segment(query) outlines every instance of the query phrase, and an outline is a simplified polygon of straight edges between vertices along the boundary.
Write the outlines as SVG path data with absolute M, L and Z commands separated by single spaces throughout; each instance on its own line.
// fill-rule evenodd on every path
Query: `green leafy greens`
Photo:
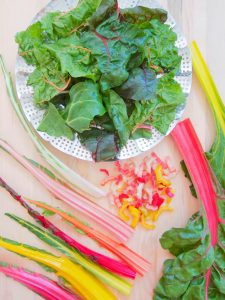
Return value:
M 164 264 L 163 275 L 158 284 L 155 290 L 154 299 L 175 299 L 190 300 L 195 299 L 202 300 L 206 299 L 205 290 L 208 269 L 211 270 L 210 284 L 208 290 L 208 299 L 224 299 L 225 295 L 225 266 L 224 262 L 225 256 L 225 224 L 219 224 L 218 233 L 219 241 L 214 249 L 210 244 L 210 233 L 209 235 L 206 219 L 198 213 L 189 220 L 187 226 L 184 228 L 174 228 L 164 233 L 160 240 L 162 247 L 175 256 L 175 258 L 167 260 Z
M 114 160 L 123 145 L 124 147 L 129 139 L 146 138 L 151 137 L 151 127 L 155 128 L 163 134 L 167 132 L 170 124 L 173 120 L 178 106 L 186 100 L 180 86 L 174 79 L 176 74 L 180 67 L 181 59 L 175 44 L 177 37 L 170 27 L 164 24 L 167 19 L 167 13 L 161 9 L 152 9 L 140 6 L 127 9 L 119 9 L 116 0 L 80 0 L 77 7 L 67 12 L 52 12 L 45 15 L 42 19 L 28 27 L 26 31 L 21 32 L 16 35 L 16 41 L 19 45 L 19 53 L 28 64 L 34 65 L 35 69 L 28 79 L 27 84 L 33 87 L 34 93 L 34 101 L 36 105 L 47 110 L 38 130 L 56 137 L 62 136 L 72 139 L 75 133 L 84 146 L 91 151 L 95 160 Z

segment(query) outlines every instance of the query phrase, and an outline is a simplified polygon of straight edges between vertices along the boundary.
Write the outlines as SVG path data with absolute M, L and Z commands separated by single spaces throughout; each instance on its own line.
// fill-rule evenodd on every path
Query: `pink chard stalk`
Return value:
M 37 273 L 33 273 L 25 270 L 24 269 L 11 266 L 5 263 L 0 263 L 0 272 L 20 283 L 24 285 L 41 296 L 45 299 L 50 300 L 78 300 L 78 297 L 75 296 L 70 293 L 57 284 L 56 282 L 49 279 L 48 278 Z

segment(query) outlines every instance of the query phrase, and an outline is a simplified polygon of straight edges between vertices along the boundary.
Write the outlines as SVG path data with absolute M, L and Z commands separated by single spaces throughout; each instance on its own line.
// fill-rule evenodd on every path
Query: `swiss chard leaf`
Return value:
M 34 55 L 34 49 L 42 45 L 43 41 L 42 30 L 41 24 L 42 23 L 38 22 L 28 27 L 28 29 L 19 33 L 17 33 L 16 37 L 16 41 L 19 45 L 19 55 L 23 57 L 28 64 L 34 64 L 36 63 L 36 59 Z
M 88 20 L 98 8 L 102 1 L 103 0 L 80 0 L 77 6 L 73 9 L 65 13 L 62 13 L 54 19 L 53 23 L 53 27 L 54 31 L 57 35 L 58 36 L 63 37 L 68 36 L 71 32 L 75 32 L 76 31 L 82 26 L 88 25 L 87 24 Z
M 150 100 L 155 98 L 156 96 L 157 80 L 155 72 L 148 68 L 134 68 L 130 73 L 130 75 L 127 81 L 121 86 L 117 89 L 116 90 L 118 94 L 122 97 L 126 99 L 130 99 L 138 101 L 143 100 Z
M 106 130 L 107 132 L 111 132 L 113 133 L 115 132 L 115 128 L 113 122 L 108 113 L 106 113 L 102 116 L 99 116 L 94 119 L 93 124 L 94 126 L 95 124 L 96 128 L 102 128 Z
M 177 107 L 185 101 L 185 96 L 182 90 L 180 85 L 171 77 L 171 74 L 167 74 L 160 78 L 157 87 L 157 100 L 155 103 L 155 107 L 151 114 L 149 119 L 149 123 L 154 127 L 161 133 L 165 135 L 168 130 L 170 125 L 175 118 Z
M 135 107 L 130 117 L 129 122 L 130 127 L 134 128 L 147 122 L 148 125 L 151 125 L 157 129 L 163 134 L 167 133 L 169 126 L 174 119 L 176 112 L 177 106 L 182 103 L 186 99 L 180 86 L 176 81 L 171 78 L 172 74 L 166 74 L 158 80 L 156 91 L 156 96 L 149 101 L 136 102 Z
M 211 274 L 208 299 L 224 299 L 225 295 L 224 283 L 225 267 L 225 252 L 224 248 L 225 242 L 225 225 L 219 223 L 219 229 L 218 236 L 219 242 L 214 249 L 209 243 L 210 242 L 206 219 L 198 213 L 191 218 L 185 228 L 174 228 L 163 234 L 162 238 L 160 240 L 162 247 L 169 250 L 177 258 L 165 262 L 164 267 L 163 275 L 156 288 L 155 291 L 154 299 L 177 299 L 188 300 L 197 299 L 195 300 L 205 299 L 206 274 L 210 268 L 211 270 Z
M 102 0 L 102 1 L 98 8 L 89 19 L 88 22 L 91 28 L 95 28 L 112 14 L 115 12 L 117 4 L 116 5 L 116 0 Z
M 129 71 L 135 68 L 136 68 L 140 67 L 143 63 L 145 58 L 143 53 L 137 52 L 138 53 L 134 53 L 131 57 L 129 62 L 128 63 L 127 68 Z
M 163 234 L 160 240 L 160 242 L 163 248 L 169 250 L 171 254 L 177 256 L 182 253 L 186 251 L 188 251 L 194 247 L 200 245 L 202 237 L 202 233 L 206 227 L 206 224 L 204 224 L 204 219 L 198 214 L 197 214 L 193 217 L 194 218 L 190 220 L 185 228 L 174 228 L 168 231 Z
M 112 120 L 113 120 L 114 126 L 117 131 L 122 145 L 125 145 L 129 139 L 130 133 L 127 123 L 128 121 L 127 109 L 126 105 L 124 101 L 115 91 L 112 90 L 111 89 L 106 97 L 104 97 L 104 102 L 106 106 L 109 115 Z
M 70 82 L 70 78 L 69 77 L 64 75 L 60 70 L 58 64 L 55 62 L 50 63 L 47 68 L 45 67 L 37 67 L 29 77 L 27 83 L 29 85 L 33 87 L 34 93 L 34 99 L 36 104 L 41 106 L 46 104 L 48 102 L 54 97 L 61 92 L 68 88 Z
M 118 146 L 116 138 L 114 134 L 106 132 L 106 131 L 95 128 L 90 130 L 86 131 L 79 135 L 81 142 L 88 150 L 92 152 L 92 156 L 93 158 L 96 162 L 101 161 L 111 161 L 116 159 L 116 156 L 118 152 Z
M 149 23 L 151 23 L 151 27 L 152 37 L 149 43 L 149 47 L 150 48 L 146 47 L 146 57 L 150 66 L 157 66 L 169 71 L 175 70 L 178 71 L 181 63 L 181 58 L 178 53 L 178 50 L 175 44 L 177 37 L 176 33 L 173 32 L 168 25 L 162 24 L 157 20 L 153 20 Z
M 59 12 L 51 12 L 47 14 L 40 20 L 41 25 L 43 33 L 44 31 L 44 36 L 51 40 L 52 38 L 53 40 L 56 39 L 57 41 L 57 37 L 55 35 L 53 24 L 54 20 L 60 16 L 62 14 Z
M 153 111 L 154 107 L 154 106 L 151 101 L 144 101 L 140 102 L 136 101 L 135 104 L 135 106 L 130 116 L 129 121 L 129 125 L 132 131 L 140 125 L 144 124 L 149 118 L 150 117 L 150 113 Z
M 218 123 L 217 125 L 217 135 L 214 143 L 210 151 L 210 152 L 207 153 L 207 157 L 214 172 L 216 176 L 223 188 L 224 190 L 225 188 L 225 136 L 223 131 L 220 125 Z M 225 116 L 224 118 L 224 124 L 225 122 Z M 225 109 L 224 107 L 224 111 L 225 113 Z
M 73 131 L 67 126 L 64 120 L 55 107 L 52 103 L 49 103 L 49 105 L 48 109 L 41 122 L 38 128 L 38 131 L 47 133 L 48 135 L 58 137 L 62 137 L 62 136 L 66 137 L 71 140 L 73 139 L 74 135 Z
M 189 286 L 186 292 L 183 296 L 182 299 L 185 300 L 197 300 L 204 299 L 205 293 L 205 278 L 198 278 L 191 281 Z
M 154 300 L 169 299 L 183 299 L 181 298 L 180 298 L 186 291 L 190 283 L 190 281 L 181 281 L 174 275 L 167 275 L 167 272 L 169 272 L 173 264 L 173 260 L 166 260 L 164 264 L 164 268 L 163 271 L 164 275 L 160 280 L 154 292 Z
M 141 6 L 137 6 L 132 8 L 121 9 L 121 14 L 122 16 L 125 20 L 126 21 L 131 23 L 140 24 L 151 21 L 151 20 L 156 19 L 163 23 L 166 22 L 167 18 L 167 13 L 165 10 L 161 9 L 154 9 L 146 7 Z
M 164 105 L 166 106 L 159 107 L 154 109 L 151 114 L 149 124 L 150 124 L 160 132 L 161 134 L 166 135 L 168 131 L 170 125 L 175 118 L 177 105 Z
M 162 105 L 166 104 L 167 105 L 177 105 L 181 104 L 185 102 L 185 96 L 179 83 L 174 80 L 174 74 L 173 72 L 165 75 L 160 78 L 158 82 L 157 89 L 157 95 L 162 103 Z
M 218 269 L 214 267 L 212 271 L 212 286 L 214 286 L 222 297 L 223 296 L 224 298 L 225 292 L 225 272 Z
M 185 281 L 192 280 L 194 276 L 195 277 L 200 275 L 204 272 L 210 268 L 213 263 L 215 258 L 214 255 L 214 251 L 213 247 L 210 247 L 210 238 L 208 234 L 202 241 L 200 245 L 199 246 L 188 251 L 182 253 L 178 255 L 176 259 L 174 260 L 172 265 L 170 269 L 167 273 L 167 275 L 173 275 L 178 279 L 181 281 Z M 198 262 L 201 261 L 201 263 Z
M 106 40 L 97 34 L 87 32 L 82 35 L 82 42 L 85 47 L 91 50 L 98 63 L 98 67 L 102 74 L 100 81 L 100 84 L 103 91 L 105 91 L 111 88 L 119 86 L 126 81 L 129 75 L 128 70 L 127 72 L 126 66 L 130 59 L 132 53 L 136 52 L 136 48 L 127 48 L 121 41 L 117 40 Z
M 80 40 L 77 34 L 73 34 L 67 38 L 63 38 L 52 44 L 47 44 L 46 47 L 59 61 L 61 66 L 62 73 L 66 74 L 68 73 L 74 78 L 85 77 L 96 81 L 100 78 L 100 74 L 96 65 L 91 58 L 91 50 L 86 48 L 82 47 Z
M 138 24 L 133 24 L 123 21 L 122 23 L 117 13 L 116 13 L 113 15 L 108 19 L 99 25 L 96 29 L 97 32 L 102 36 L 108 39 L 117 39 L 128 45 L 132 45 L 141 49 L 145 49 L 144 48 L 150 40 L 150 38 L 152 35 L 151 29 L 150 25 L 146 24 L 142 29 L 142 26 Z
M 213 248 L 210 244 L 209 234 L 203 236 L 202 231 L 206 230 L 205 222 L 201 216 L 199 219 L 198 215 L 194 215 L 189 222 L 186 228 L 182 229 L 171 229 L 163 235 L 160 241 L 163 247 L 169 250 L 172 254 L 177 255 L 175 259 L 169 261 L 169 266 L 167 261 L 165 262 L 164 267 L 163 275 L 156 288 L 154 299 L 190 299 L 194 292 L 202 294 L 202 284 L 206 285 L 201 281 L 202 273 L 205 273 L 211 267 L 214 262 L 215 257 Z M 204 299 L 203 297 L 198 299 Z M 203 294 L 204 296 L 204 289 Z
M 90 124 L 93 120 L 95 116 L 100 116 L 104 115 L 106 111 L 103 105 L 102 101 L 102 97 L 100 93 L 98 84 L 91 81 L 86 81 L 75 84 L 70 91 L 70 95 L 71 101 L 69 106 L 69 110 L 66 122 L 71 128 L 80 133 L 84 131 L 89 129 Z
M 134 140 L 143 138 L 144 139 L 150 139 L 152 135 L 152 132 L 150 130 L 141 128 L 139 128 L 135 130 L 131 136 L 132 137 L 130 138 Z

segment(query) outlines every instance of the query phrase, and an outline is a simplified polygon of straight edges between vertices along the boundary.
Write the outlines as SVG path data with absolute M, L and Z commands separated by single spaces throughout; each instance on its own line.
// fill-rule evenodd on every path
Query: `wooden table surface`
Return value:
M 223 99 L 225 99 L 225 86 L 224 81 L 225 61 L 224 57 L 225 49 L 225 23 L 223 22 L 225 6 L 225 0 L 162 0 L 161 3 L 170 10 L 183 30 L 189 42 L 196 39 L 206 59 Z M 199 205 L 197 201 L 191 197 L 188 188 L 188 184 L 181 171 L 173 182 L 176 192 L 176 196 L 173 202 L 174 212 L 169 214 L 165 214 L 160 218 L 155 231 L 147 232 L 141 228 L 137 229 L 135 234 L 129 243 L 130 247 L 152 262 L 152 270 L 143 278 L 137 278 L 130 299 L 135 300 L 147 300 L 152 299 L 152 291 L 161 273 L 163 261 L 168 257 L 168 253 L 160 247 L 159 238 L 162 233 L 173 226 L 183 226 L 192 213 L 198 210 Z M 33 17 L 43 6 L 47 4 L 48 0 L 0 0 L 0 53 L 4 56 L 7 66 L 13 74 L 14 70 L 17 47 L 14 41 L 15 32 L 25 29 Z M 16 116 L 5 91 L 3 76 L 0 73 L 0 137 L 6 140 L 21 153 L 40 162 L 44 163 Z M 51 202 L 65 208 L 70 209 L 53 199 L 45 189 L 31 176 L 5 153 L 0 152 L 0 176 L 9 182 L 12 187 L 22 194 L 32 198 Z M 204 95 L 194 75 L 192 90 L 184 117 L 191 118 L 205 150 L 209 149 L 215 134 L 215 128 L 211 112 L 208 106 Z M 36 238 L 24 229 L 15 224 L 4 215 L 6 212 L 15 213 L 19 216 L 32 221 L 21 207 L 11 199 L 5 191 L 0 190 L 0 235 L 52 251 Z M 36 300 L 41 298 L 24 287 L 0 274 L 0 299 L 11 300 Z M 92 182 L 98 185 L 102 176 L 98 170 L 106 164 L 97 164 L 81 161 L 67 156 L 51 148 L 59 157 Z M 174 165 L 179 169 L 179 162 L 181 158 L 171 138 L 167 137 L 161 144 L 153 149 L 162 157 L 169 155 L 172 159 Z M 0 248 L 0 260 L 26 267 L 36 271 L 42 271 L 36 264 L 6 251 Z M 97 250 L 98 246 L 92 241 L 88 240 L 84 237 L 79 238 L 84 242 Z M 71 227 L 59 224 L 72 235 L 76 235 Z M 113 209 L 106 199 L 101 201 L 100 205 Z M 145 155 L 135 158 L 139 162 Z M 125 297 L 118 295 L 118 299 L 128 299 Z M 61 222 L 55 218 L 55 222 Z M 112 166 L 107 164 L 108 169 Z

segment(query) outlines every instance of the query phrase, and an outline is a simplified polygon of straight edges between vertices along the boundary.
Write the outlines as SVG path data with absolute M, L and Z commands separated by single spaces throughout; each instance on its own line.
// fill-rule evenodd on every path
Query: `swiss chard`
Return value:
M 180 66 L 181 59 L 175 44 L 177 37 L 170 27 L 164 24 L 167 19 L 167 11 L 139 6 L 134 8 L 120 9 L 116 0 L 80 0 L 77 7 L 66 12 L 52 12 L 43 17 L 40 21 L 30 26 L 27 30 L 17 34 L 16 40 L 19 45 L 19 52 L 26 62 L 35 66 L 35 70 L 29 77 L 27 84 L 33 87 L 35 104 L 45 108 L 64 92 L 68 93 L 70 97 L 62 111 L 61 106 L 54 105 L 72 131 L 77 134 L 83 145 L 92 151 L 93 157 L 99 160 L 107 160 L 116 159 L 118 153 L 130 138 L 150 137 L 150 132 L 145 128 L 137 128 L 141 126 L 153 126 L 162 133 L 166 133 L 175 116 L 177 106 L 185 101 L 182 90 L 177 87 L 173 91 L 174 83 L 174 78 Z M 178 100 L 165 104 L 164 99 L 157 92 L 160 88 L 159 73 L 167 78 L 168 87 L 171 83 L 171 96 L 174 91 Z M 133 112 L 129 103 L 130 99 L 137 102 L 153 100 L 154 104 L 147 111 L 152 113 L 147 116 L 145 109 L 145 102 L 140 110 L 140 117 L 134 117 L 137 108 L 133 104 Z M 71 137 L 71 132 L 60 126 L 52 130 L 44 125 L 44 131 L 53 136 L 60 136 Z M 126 110 L 129 111 L 128 116 L 132 116 L 131 121 L 127 120 Z M 59 116 L 55 113 L 53 118 L 59 120 Z M 118 106 L 123 107 L 120 113 L 118 113 Z M 170 77 L 164 76 L 170 71 Z M 102 98 L 108 99 L 102 104 Z M 51 106 L 48 115 L 53 111 Z M 105 122 L 105 116 L 110 119 Z M 43 130 L 43 124 L 38 128 Z M 119 96 L 115 97 L 115 91 Z M 148 122 L 142 124 L 142 120 Z M 102 154 L 106 149 L 106 155 Z
M 90 128 L 90 124 L 93 120 L 95 116 L 101 116 L 105 114 L 105 109 L 102 102 L 102 97 L 100 93 L 98 84 L 91 81 L 86 81 L 75 84 L 70 91 L 70 97 L 71 101 L 69 105 L 69 109 L 67 118 L 66 123 L 77 132 L 81 133 Z
M 178 71 L 180 66 L 181 61 L 181 57 L 179 56 L 177 47 L 176 47 L 175 43 L 177 39 L 177 35 L 172 31 L 168 25 L 162 24 L 157 20 L 151 20 L 151 27 L 152 37 L 149 43 L 149 48 L 145 49 L 147 59 L 150 66 L 151 67 L 155 68 L 156 66 L 161 68 L 165 71 L 170 71 L 174 70 Z
M 101 161 L 112 161 L 116 159 L 116 156 L 118 152 L 118 144 L 117 139 L 114 133 L 109 133 L 106 131 L 96 128 L 91 129 L 93 130 L 88 130 L 83 132 L 80 136 L 81 141 L 84 146 L 90 151 L 91 151 L 93 159 L 98 162 Z
M 128 277 L 134 279 L 136 274 L 127 266 L 123 263 L 109 257 L 103 255 L 86 247 L 75 240 L 68 235 L 57 227 L 46 218 L 55 214 L 55 212 L 48 209 L 45 210 L 42 215 L 37 211 L 36 211 L 24 200 L 22 196 L 19 195 L 0 178 L 0 185 L 8 191 L 13 198 L 17 201 L 26 209 L 30 216 L 42 226 L 57 237 L 63 241 L 69 246 L 73 249 L 77 251 L 87 257 L 94 262 L 98 264 L 108 270 L 123 276 Z M 76 219 L 70 214 L 67 214 L 62 211 L 58 209 L 63 215 L 67 215 L 70 218 Z M 78 224 L 85 225 L 88 229 L 88 225 L 79 220 L 78 219 Z M 77 229 L 80 233 L 84 234 L 85 232 L 79 228 L 79 225 Z
M 35 201 L 31 201 L 31 203 L 43 209 L 51 211 L 62 217 L 65 220 L 72 224 L 76 227 L 87 233 L 87 235 L 100 243 L 100 245 L 107 249 L 123 260 L 125 262 L 134 270 L 138 273 L 143 276 L 145 272 L 149 270 L 151 264 L 142 257 L 121 243 L 119 243 L 107 236 L 97 231 L 93 230 L 93 228 L 86 226 L 67 214 L 58 209 L 46 204 L 39 202 Z
M 208 159 L 213 170 L 217 178 L 224 189 L 225 189 L 225 107 L 223 101 L 220 96 L 219 92 L 212 77 L 205 61 L 200 51 L 196 42 L 193 42 L 191 48 L 193 60 L 193 64 L 195 72 L 205 92 L 210 105 L 213 111 L 216 124 L 217 135 L 213 145 L 209 152 L 207 154 Z
M 69 11 L 56 16 L 52 21 L 52 26 L 54 31 L 57 36 L 62 37 L 68 36 L 69 34 L 78 31 L 79 27 L 85 26 L 88 21 L 88 20 L 98 8 L 102 1 L 103 0 L 79 0 L 77 7 Z
M 136 101 L 134 109 L 130 117 L 129 122 L 130 127 L 134 128 L 133 133 L 140 126 L 138 125 L 146 124 L 156 128 L 160 133 L 165 134 L 167 133 L 170 124 L 174 119 L 176 112 L 178 106 L 186 100 L 180 86 L 176 81 L 171 78 L 172 75 L 169 73 L 158 79 L 155 95 L 153 98 L 148 101 L 144 101 L 140 102 Z
M 63 277 L 83 298 L 87 300 L 93 300 L 102 299 L 115 300 L 114 295 L 109 291 L 93 276 L 84 270 L 84 269 L 70 261 L 68 258 L 55 256 L 51 254 L 44 253 L 37 248 L 31 247 L 27 245 L 19 243 L 15 241 L 0 237 L 0 247 L 17 254 L 28 258 L 39 263 L 41 263 L 55 270 L 58 276 Z
M 123 241 L 127 240 L 131 236 L 132 232 L 131 228 L 107 211 L 93 202 L 89 200 L 80 194 L 76 192 L 68 186 L 57 180 L 55 180 L 44 171 L 38 167 L 34 165 L 14 150 L 4 141 L 0 140 L 0 148 L 1 148 L 17 160 L 21 164 L 47 188 L 53 195 L 70 205 L 74 206 L 77 210 L 83 212 L 87 216 L 96 222 L 100 224 L 103 228 L 107 228 L 110 232 L 114 232 L 116 236 Z
M 131 23 L 140 24 L 151 21 L 151 20 L 156 19 L 163 23 L 166 22 L 167 18 L 167 14 L 165 10 L 159 9 L 153 9 L 145 7 L 140 6 L 136 6 L 138 7 L 122 9 L 121 12 L 121 14 L 126 21 Z
M 111 119 L 113 120 L 114 126 L 118 132 L 119 137 L 122 144 L 126 145 L 130 135 L 129 129 L 127 124 L 128 120 L 127 107 L 124 101 L 115 91 L 111 90 L 110 90 L 106 97 L 104 97 L 104 101 L 108 112 Z
M 59 40 L 53 44 L 47 44 L 45 47 L 59 60 L 61 68 L 63 75 L 68 73 L 74 78 L 84 77 L 94 80 L 92 81 L 96 81 L 99 79 L 100 75 L 96 65 L 92 61 L 91 54 L 91 50 L 86 48 L 82 46 L 80 39 L 76 33 L 75 33 L 70 36 Z
M 52 136 L 59 137 L 64 136 L 71 140 L 73 139 L 74 134 L 72 130 L 67 126 L 64 120 L 59 113 L 59 112 L 56 108 L 52 103 L 49 103 L 49 107 L 43 119 L 38 128 L 39 132 L 45 132 Z
M 138 101 L 143 100 L 151 100 L 155 98 L 156 94 L 157 80 L 155 72 L 148 68 L 134 68 L 130 73 L 130 75 L 127 81 L 117 89 L 118 94 L 122 97 L 126 99 L 130 99 Z
M 94 28 L 107 18 L 113 13 L 114 13 L 117 7 L 117 1 L 113 0 L 102 0 L 101 3 L 98 8 L 89 19 L 88 22 L 88 24 L 92 27 L 90 28 Z
M 43 297 L 44 299 L 49 300 L 59 300 L 57 299 L 66 300 L 78 300 L 78 297 L 77 297 L 64 289 L 56 282 L 51 280 L 48 278 L 40 274 L 25 270 L 21 268 L 9 265 L 10 264 L 0 262 L 0 272 L 29 288 L 31 290 Z
M 225 267 L 224 263 L 225 251 L 225 207 L 224 190 L 225 184 L 224 159 L 225 155 L 224 151 L 225 133 L 225 110 L 224 105 L 205 61 L 195 41 L 193 42 L 191 47 L 193 59 L 193 64 L 196 74 L 200 81 L 208 99 L 213 111 L 216 123 L 217 134 L 216 139 L 210 151 L 207 155 L 208 160 L 215 174 L 215 177 L 209 166 L 197 137 L 191 125 L 190 121 L 187 120 L 177 126 L 172 134 L 184 158 L 183 168 L 187 177 L 194 182 L 190 189 L 202 200 L 206 215 L 197 214 L 192 217 L 185 228 L 174 228 L 164 234 L 161 239 L 161 243 L 162 247 L 169 250 L 176 258 L 165 262 L 164 269 L 164 274 L 155 290 L 155 299 L 182 299 L 186 300 L 191 299 L 225 299 Z M 200 250 L 207 238 L 210 242 L 208 246 L 202 254 Z M 194 262 L 189 264 L 186 268 L 183 261 L 186 256 Z M 177 266 L 178 262 L 182 262 L 182 267 L 180 266 L 181 277 L 178 269 L 174 270 L 173 266 Z M 187 268 L 191 273 L 188 280 L 184 280 L 184 275 L 187 274 Z M 199 253 L 200 257 L 196 260 L 192 253 Z M 216 195 L 218 191 L 220 195 Z
M 29 65 L 30 64 L 34 64 L 36 63 L 36 59 L 34 55 L 34 49 L 41 46 L 43 42 L 42 31 L 41 23 L 39 22 L 38 22 L 29 26 L 27 30 L 16 34 L 16 41 L 19 45 L 19 55 L 23 57 Z
M 100 84 L 103 91 L 119 86 L 128 78 L 129 74 L 126 68 L 126 66 L 133 52 L 137 52 L 135 48 L 129 48 L 119 40 L 108 40 L 97 33 L 89 32 L 83 32 L 81 40 L 85 47 L 91 50 L 97 61 L 99 70 L 102 74 L 100 80 Z
M 99 279 L 110 286 L 116 289 L 125 295 L 129 295 L 131 287 L 131 285 L 127 282 L 101 268 L 94 263 L 83 257 L 80 253 L 76 251 L 59 238 L 45 231 L 29 222 L 26 221 L 14 215 L 10 214 L 5 214 L 10 218 L 18 223 L 22 226 L 26 228 L 40 239 L 60 252 L 64 255 L 66 255 L 69 259 L 75 263 L 80 265 Z
M 57 63 L 53 62 L 48 65 L 48 67 L 37 67 L 29 77 L 28 80 L 28 85 L 32 86 L 34 90 L 34 98 L 36 105 L 38 105 L 43 106 L 58 94 L 69 88 L 71 82 L 71 78 L 66 75 L 66 76 L 59 70 L 59 66 Z
M 155 290 L 155 299 L 193 299 L 194 295 L 198 295 L 199 299 L 223 299 L 225 295 L 224 284 L 224 242 L 225 238 L 224 223 L 224 199 L 220 198 L 217 199 L 216 192 L 208 165 L 204 153 L 197 136 L 191 124 L 190 120 L 186 120 L 177 125 L 172 135 L 184 159 L 197 192 L 205 211 L 205 215 L 195 214 L 189 221 L 186 228 L 172 229 L 164 234 L 161 239 L 161 243 L 162 247 L 169 250 L 175 257 L 175 259 L 167 260 L 164 265 L 163 276 Z

